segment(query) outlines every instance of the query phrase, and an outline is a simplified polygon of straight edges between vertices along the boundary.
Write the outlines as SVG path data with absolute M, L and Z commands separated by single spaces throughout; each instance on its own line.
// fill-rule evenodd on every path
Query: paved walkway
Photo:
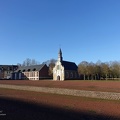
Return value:
M 80 96 L 85 97 L 96 98 L 103 99 L 116 100 L 120 100 L 120 93 L 110 92 L 104 92 L 94 91 L 78 90 L 70 89 L 56 88 L 42 87 L 28 86 L 14 85 L 10 85 L 0 84 L 0 88 L 14 89 L 19 90 L 31 91 L 40 92 L 50 93 L 57 94 L 65 95 Z

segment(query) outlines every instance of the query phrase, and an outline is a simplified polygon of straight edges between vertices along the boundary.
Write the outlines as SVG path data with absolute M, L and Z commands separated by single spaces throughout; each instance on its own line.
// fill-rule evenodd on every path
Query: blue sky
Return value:
M 104 62 L 117 60 L 118 62 L 120 59 L 120 0 L 0 0 L 0 60 L 0 64 L 13 64 L 22 63 L 26 58 L 35 59 L 41 63 L 52 58 L 57 59 L 59 47 L 61 46 L 63 54 L 63 59 L 66 60 L 76 62 L 78 65 L 81 61 L 96 62 L 100 60 Z

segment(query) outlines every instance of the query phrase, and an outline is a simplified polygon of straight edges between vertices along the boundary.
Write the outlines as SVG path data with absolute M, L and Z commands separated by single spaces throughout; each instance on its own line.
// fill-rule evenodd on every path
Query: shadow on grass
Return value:
M 116 118 L 108 116 L 103 116 L 99 115 L 94 112 L 90 112 L 90 110 L 88 113 L 83 111 L 84 112 L 77 112 L 65 109 L 55 108 L 49 106 L 31 103 L 25 102 L 18 100 L 10 99 L 1 97 L 0 100 L 0 120 L 116 120 L 120 119 L 120 118 Z

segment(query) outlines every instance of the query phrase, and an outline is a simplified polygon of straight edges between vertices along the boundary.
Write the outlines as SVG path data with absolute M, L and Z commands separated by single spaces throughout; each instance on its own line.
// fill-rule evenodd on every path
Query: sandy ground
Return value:
M 106 91 L 109 92 L 116 92 L 120 93 L 120 81 L 83 81 L 85 80 L 74 81 L 70 80 L 72 81 L 60 81 L 44 80 L 37 81 L 23 80 L 0 80 L 0 84 L 6 84 L 21 85 L 37 86 L 44 87 L 60 88 L 76 89 L 81 90 L 101 91 L 106 92 Z
M 105 100 L 95 99 L 80 97 L 67 96 L 63 95 L 59 95 L 44 93 L 32 92 L 15 90 L 5 89 L 0 89 L 0 111 L 3 111 L 0 113 L 7 114 L 5 115 L 0 115 L 0 119 L 11 120 L 22 120 L 20 119 L 27 120 L 74 120 L 115 120 L 120 119 L 120 101 L 111 101 Z
M 69 96 L 52 94 L 46 93 L 34 92 L 17 90 L 5 89 L 0 88 L 0 120 L 120 120 L 120 101 L 106 100 L 96 99 L 81 97 Z M 10 81 L 6 80 L 8 81 L 0 81 L 1 84 L 6 84 L 25 85 L 34 86 L 49 87 L 77 89 L 92 90 L 109 91 L 116 92 L 120 92 L 120 83 L 118 82 L 110 82 L 102 81 L 104 82 L 98 81 L 100 82 L 92 81 L 66 81 L 62 82 L 46 81 Z

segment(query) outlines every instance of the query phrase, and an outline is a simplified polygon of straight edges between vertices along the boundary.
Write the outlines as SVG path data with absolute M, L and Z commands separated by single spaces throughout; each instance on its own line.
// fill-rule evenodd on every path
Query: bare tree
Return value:
M 120 63 L 116 61 L 112 62 L 112 63 L 110 67 L 111 72 L 110 76 L 114 79 L 115 78 L 120 78 Z
M 94 79 L 98 80 L 105 79 L 107 80 L 109 77 L 109 79 L 120 78 L 120 62 L 116 61 L 113 61 L 112 63 L 112 61 L 108 63 L 109 62 L 103 62 L 99 61 L 95 64 L 91 62 L 92 63 L 88 63 L 87 61 L 82 61 L 78 66 L 78 73 L 82 76 L 83 76 L 84 81 L 86 79 L 90 80 L 88 79 Z
M 82 61 L 78 66 L 78 73 L 81 75 L 83 75 L 84 81 L 86 79 L 87 71 L 88 62 L 84 61 Z
M 104 76 L 101 76 L 107 80 L 109 73 L 109 67 L 108 63 L 103 63 L 101 64 L 102 74 Z
M 18 66 L 23 66 L 19 63 L 17 63 Z
M 34 59 L 26 58 L 27 59 L 23 61 L 22 66 L 26 66 L 37 65 L 40 63 L 38 62 Z
M 55 59 L 51 59 L 49 65 L 49 75 L 52 76 L 53 76 L 53 69 L 55 66 L 56 60 Z

